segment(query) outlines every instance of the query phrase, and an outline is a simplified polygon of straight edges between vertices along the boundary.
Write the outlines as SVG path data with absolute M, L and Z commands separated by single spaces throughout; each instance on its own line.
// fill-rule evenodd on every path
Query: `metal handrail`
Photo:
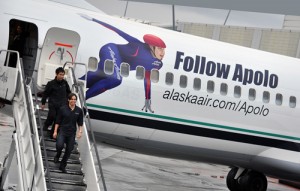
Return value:
M 36 122 L 29 116 L 33 111 L 34 113 L 34 107 L 32 99 L 30 99 L 31 92 L 26 83 L 27 79 L 31 79 L 34 86 L 34 90 L 36 90 L 36 87 L 33 79 L 31 78 L 26 78 L 25 79 L 23 62 L 21 60 L 17 51 L 7 50 L 0 50 L 0 55 L 2 51 L 3 52 L 7 52 L 9 54 L 8 55 L 5 66 L 8 65 L 11 53 L 17 54 L 17 63 L 15 68 L 19 76 L 19 77 L 16 83 L 20 86 L 16 88 L 15 92 L 17 92 L 16 90 L 21 88 L 22 87 L 24 93 L 23 95 L 24 101 L 26 106 L 32 106 L 24 108 L 28 116 L 28 121 L 30 125 L 30 130 L 31 136 L 32 138 L 32 134 L 38 132 L 32 128 L 36 127 Z M 33 174 L 32 180 L 30 186 L 29 186 L 31 190 L 35 189 L 33 188 L 35 180 L 35 175 Z M 48 175 L 49 180 L 50 190 L 52 191 L 52 184 L 51 180 L 50 171 Z M 41 131 L 43 145 L 45 149 L 45 144 L 43 136 L 43 131 Z M 41 119 L 39 111 L 38 112 L 38 116 L 40 124 L 41 124 Z M 49 169 L 49 165 L 47 159 L 46 162 L 47 169 Z M 39 146 L 39 142 L 35 141 L 37 140 L 31 140 L 38 144 L 37 146 Z M 44 149 L 46 160 L 47 158 L 47 154 Z M 37 99 L 37 95 L 35 91 L 36 101 Z M 34 147 L 34 151 L 36 151 L 37 147 Z M 38 168 L 35 166 L 39 163 L 36 163 L 34 167 L 34 168 Z M 16 141 L 16 145 L 18 144 Z M 31 145 L 34 146 L 34 145 L 35 144 Z M 36 155 L 33 156 L 36 157 Z
M 83 91 L 82 92 L 82 88 L 78 88 L 78 83 L 74 73 L 74 69 L 71 67 L 70 67 L 73 76 L 72 76 L 76 90 L 79 94 L 80 102 L 83 107 L 82 106 L 83 111 L 85 108 L 86 112 L 86 116 L 88 120 L 88 127 L 91 134 L 92 142 L 93 140 L 93 145 L 95 152 L 97 160 L 98 166 L 99 166 L 99 170 L 101 177 L 103 185 L 104 191 L 107 191 L 106 185 L 103 172 L 101 163 L 100 158 L 98 151 L 97 146 L 95 139 L 94 133 L 90 120 L 88 109 Z M 66 64 L 73 64 L 83 65 L 86 67 L 86 72 L 87 70 L 86 64 L 82 63 L 65 62 L 63 68 L 65 68 Z M 84 110 L 83 112 L 85 112 Z
M 38 99 L 36 89 L 36 85 L 33 78 L 32 79 L 33 88 L 35 99 L 36 109 L 38 117 L 38 121 L 40 126 L 41 139 L 42 143 L 44 149 L 43 150 L 45 158 L 46 167 L 47 171 L 46 175 L 49 181 L 50 191 L 52 191 L 53 190 L 52 185 L 51 174 L 49 168 L 48 156 L 46 150 L 45 142 L 44 138 L 45 138 L 43 130 L 42 119 L 41 121 L 41 116 L 38 104 Z
M 40 111 L 38 107 L 37 107 L 36 109 L 38 117 L 38 119 L 40 127 L 41 139 L 43 146 L 44 153 L 46 166 L 47 171 L 46 175 L 48 179 L 49 183 L 50 191 L 54 190 L 53 189 L 52 186 L 51 174 L 49 169 L 49 165 L 48 158 L 46 150 L 45 141 L 44 139 L 45 137 L 43 133 L 43 128 Z M 31 81 L 33 88 L 35 99 L 35 104 L 38 106 L 38 101 L 37 103 L 38 97 L 37 99 L 36 85 L 34 81 L 34 78 L 27 78 L 32 80 Z M 25 88 L 26 86 L 26 81 L 24 78 L 25 75 L 24 70 L 23 64 L 24 63 L 20 62 L 21 71 L 22 73 L 23 79 L 22 79 L 24 83 L 23 84 Z M 29 92 L 25 91 L 26 100 L 31 103 L 31 100 L 28 100 L 28 93 Z M 31 124 L 33 123 L 31 119 Z M 27 108 L 28 110 L 30 109 L 28 108 Z M 30 126 L 33 127 L 33 125 Z

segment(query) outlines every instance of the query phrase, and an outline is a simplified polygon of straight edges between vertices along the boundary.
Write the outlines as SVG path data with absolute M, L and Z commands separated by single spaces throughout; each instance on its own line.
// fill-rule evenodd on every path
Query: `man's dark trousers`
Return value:
M 60 163 L 60 168 L 66 169 L 65 168 L 67 164 L 67 161 L 69 158 L 73 149 L 74 149 L 75 139 L 75 135 L 76 134 L 68 136 L 62 134 L 64 133 L 59 133 L 57 139 L 56 144 L 56 148 L 57 152 L 56 157 L 59 158 L 61 154 L 64 147 L 64 142 L 66 145 L 65 153 Z

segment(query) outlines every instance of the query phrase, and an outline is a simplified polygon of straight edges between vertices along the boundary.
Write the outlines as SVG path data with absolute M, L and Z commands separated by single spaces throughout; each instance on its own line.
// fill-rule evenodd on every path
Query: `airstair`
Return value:
M 45 131 L 41 132 L 39 129 L 39 138 L 40 137 L 44 136 L 44 144 L 41 144 L 41 150 L 43 162 L 44 166 L 48 166 L 48 171 L 50 174 L 49 178 L 46 175 L 46 180 L 47 188 L 51 185 L 54 190 L 71 190 L 82 191 L 86 190 L 87 186 L 84 179 L 84 174 L 82 170 L 82 166 L 81 161 L 78 145 L 76 144 L 74 149 L 72 152 L 67 164 L 66 173 L 62 173 L 59 169 L 59 163 L 54 163 L 54 157 L 56 154 L 56 141 L 49 136 L 50 131 Z M 44 124 L 45 119 L 46 121 L 48 111 L 40 111 L 41 124 Z M 35 118 L 39 121 L 39 117 L 36 111 Z M 38 128 L 43 130 L 43 126 L 38 126 Z M 40 99 L 36 102 L 40 104 Z M 63 156 L 64 152 L 63 152 L 61 157 Z M 49 179 L 51 179 L 51 184 L 49 180 Z M 47 161 L 48 164 L 46 164 L 46 159 Z M 43 133 L 43 135 L 40 134 Z
M 67 172 L 64 173 L 59 170 L 59 163 L 54 163 L 54 157 L 56 153 L 56 143 L 54 139 L 50 139 L 49 132 L 43 130 L 43 124 L 48 111 L 39 109 L 40 101 L 42 99 L 37 97 L 34 79 L 25 79 L 20 58 L 15 69 L 1 64 L 1 69 L 15 78 L 9 79 L 11 84 L 7 87 L 5 99 L 10 100 L 7 96 L 11 90 L 12 84 L 15 85 L 13 96 L 11 99 L 16 128 L 11 146 L 10 151 L 6 158 L 4 165 L 4 169 L 0 174 L 0 190 L 5 189 L 9 181 L 9 174 L 14 173 L 18 176 L 16 184 L 17 190 L 24 191 L 32 190 L 33 191 L 44 191 L 48 190 L 57 191 L 82 191 L 86 190 L 93 191 L 100 191 L 100 183 L 102 182 L 104 190 L 106 189 L 99 157 L 96 146 L 94 136 L 93 139 L 94 143 L 90 146 L 89 134 L 93 134 L 90 126 L 87 130 L 86 122 L 90 124 L 88 116 L 85 119 L 82 137 L 76 141 L 76 145 L 71 155 L 66 168 Z M 78 85 L 75 78 L 73 68 L 70 67 L 66 76 L 68 82 L 72 88 L 72 92 L 76 93 L 80 101 L 76 105 L 87 108 L 84 99 L 82 90 Z M 97 176 L 92 150 L 94 147 L 98 164 L 103 181 Z M 12 163 L 16 158 L 17 164 L 16 172 L 11 172 Z M 7 52 L 9 54 L 18 52 L 2 50 L 0 52 Z

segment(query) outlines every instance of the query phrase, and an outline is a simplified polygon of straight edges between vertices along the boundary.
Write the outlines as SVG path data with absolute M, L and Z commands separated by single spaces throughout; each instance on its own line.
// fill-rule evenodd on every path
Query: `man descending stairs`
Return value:
M 66 172 L 59 170 L 60 163 L 55 161 L 54 160 L 56 153 L 56 140 L 49 137 L 51 132 L 50 129 L 47 131 L 43 131 L 44 139 L 45 143 L 45 147 L 41 143 L 41 147 L 44 164 L 45 169 L 45 173 L 48 173 L 49 176 L 46 176 L 47 187 L 49 191 L 50 185 L 54 191 L 62 190 L 66 191 L 70 190 L 75 191 L 82 191 L 86 190 L 86 185 L 84 179 L 84 175 L 82 171 L 82 167 L 80 159 L 80 154 L 76 143 L 75 146 L 67 163 Z M 41 117 L 43 125 L 47 116 L 48 110 L 40 110 Z M 64 153 L 65 149 L 64 149 L 59 160 L 60 162 Z M 39 130 L 40 138 L 41 136 L 41 131 Z M 47 171 L 47 165 L 50 170 Z M 41 126 L 38 127 L 41 128 Z M 45 152 L 43 152 L 46 151 L 46 155 Z M 51 183 L 50 182 L 51 179 Z

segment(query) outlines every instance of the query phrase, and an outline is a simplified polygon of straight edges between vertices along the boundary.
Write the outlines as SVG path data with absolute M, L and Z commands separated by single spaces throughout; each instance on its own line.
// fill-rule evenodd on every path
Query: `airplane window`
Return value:
M 193 86 L 194 90 L 200 90 L 201 88 L 201 79 L 199 78 L 194 78 L 194 81 Z
M 207 83 L 207 90 L 209 93 L 213 93 L 214 91 L 214 87 L 215 85 L 213 81 L 209 80 Z
M 105 60 L 104 66 L 104 70 L 105 74 L 106 74 L 110 75 L 114 73 L 114 62 L 111 60 Z
M 292 108 L 295 108 L 296 106 L 296 97 L 294 96 L 290 96 L 289 106 Z
M 165 83 L 168 85 L 173 85 L 174 77 L 173 73 L 167 72 L 166 75 Z
M 151 73 L 150 78 L 152 82 L 157 83 L 159 80 L 159 71 L 157 69 L 153 69 L 152 71 L 151 69 Z
M 225 83 L 221 83 L 220 90 L 221 95 L 227 95 L 228 89 L 228 85 Z
M 263 102 L 265 103 L 269 103 L 270 99 L 270 93 L 268 91 L 264 91 L 263 94 Z
M 123 62 L 122 64 L 121 62 L 120 70 L 121 76 L 124 77 L 128 77 L 129 75 L 130 67 L 128 63 Z
M 96 71 L 98 65 L 98 61 L 97 58 L 93 57 L 90 57 L 88 61 L 88 70 L 91 71 Z
M 187 76 L 183 75 L 180 76 L 180 80 L 179 84 L 181 88 L 186 88 L 187 86 Z
M 145 75 L 145 68 L 141 66 L 137 66 L 136 69 L 136 78 L 140 80 L 143 79 L 144 79 Z
M 256 97 L 256 90 L 252 88 L 250 88 L 249 91 L 249 100 L 254 101 Z
M 282 94 L 278 93 L 276 95 L 276 102 L 275 100 L 276 104 L 277 105 L 282 105 L 282 101 L 283 97 Z
M 241 87 L 239 86 L 235 86 L 234 89 L 234 97 L 239 98 L 241 97 Z

